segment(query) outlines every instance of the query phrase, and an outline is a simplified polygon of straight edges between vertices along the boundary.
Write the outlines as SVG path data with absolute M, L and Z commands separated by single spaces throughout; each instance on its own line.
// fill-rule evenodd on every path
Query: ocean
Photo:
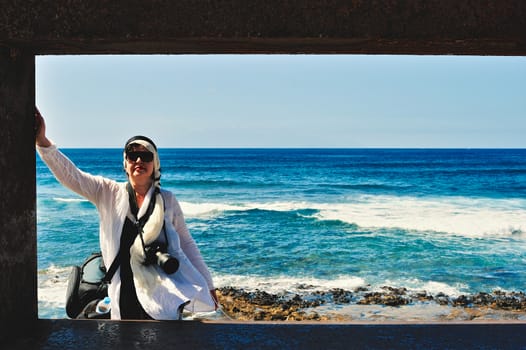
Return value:
M 388 286 L 451 296 L 496 291 L 524 292 L 526 287 L 526 149 L 160 149 L 163 188 L 173 191 L 181 204 L 188 226 L 210 269 L 217 287 L 233 286 L 247 290 L 263 290 L 270 293 L 299 292 L 309 288 L 318 290 L 367 288 L 373 290 Z M 64 307 L 68 276 L 72 265 L 78 265 L 92 252 L 98 251 L 98 213 L 91 203 L 60 185 L 37 155 L 37 229 L 39 318 L 66 318 Z M 63 149 L 64 153 L 82 170 L 121 181 L 127 180 L 122 165 L 122 149 Z M 339 309 L 337 305 L 325 305 L 326 309 Z M 420 305 L 412 309 L 414 313 L 421 313 Z

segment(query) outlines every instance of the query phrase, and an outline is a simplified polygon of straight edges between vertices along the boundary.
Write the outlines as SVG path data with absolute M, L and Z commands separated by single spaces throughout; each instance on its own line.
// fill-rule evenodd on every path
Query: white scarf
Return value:
M 164 205 L 162 197 L 159 192 L 156 193 L 152 188 L 149 192 L 141 209 L 147 208 L 152 196 L 155 195 L 155 205 L 153 211 L 144 226 L 142 231 L 137 236 L 130 249 L 130 262 L 135 282 L 136 288 L 143 288 L 146 290 L 152 290 L 155 284 L 159 283 L 158 277 L 159 275 L 155 268 L 155 265 L 144 265 L 146 258 L 142 241 L 143 239 L 145 247 L 159 239 L 162 230 L 164 221 Z M 139 211 L 138 218 L 142 217 L 144 214 Z

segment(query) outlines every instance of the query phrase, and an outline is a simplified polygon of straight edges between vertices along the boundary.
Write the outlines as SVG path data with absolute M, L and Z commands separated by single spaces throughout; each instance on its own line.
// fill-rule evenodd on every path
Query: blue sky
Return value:
M 151 137 L 159 147 L 400 147 L 526 148 L 526 57 L 419 56 L 349 55 L 186 55 L 120 56 L 38 56 L 36 62 L 36 102 L 47 121 L 48 135 L 61 147 L 121 147 L 130 136 L 141 134 Z

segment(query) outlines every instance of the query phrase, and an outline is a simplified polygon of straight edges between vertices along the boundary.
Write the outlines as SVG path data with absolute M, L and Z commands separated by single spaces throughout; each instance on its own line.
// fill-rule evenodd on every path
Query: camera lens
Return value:
M 167 253 L 167 248 L 166 244 L 158 242 L 154 242 L 146 247 L 144 247 L 145 257 L 144 265 L 149 265 L 157 263 L 158 266 L 162 268 L 165 273 L 169 274 L 173 274 L 178 270 L 179 266 L 179 261 L 175 258 L 171 256 Z
M 158 252 L 156 253 L 157 257 L 157 262 L 160 267 L 168 274 L 172 274 L 176 272 L 178 270 L 179 266 L 179 261 L 175 258 L 171 257 L 169 254 L 165 253 Z

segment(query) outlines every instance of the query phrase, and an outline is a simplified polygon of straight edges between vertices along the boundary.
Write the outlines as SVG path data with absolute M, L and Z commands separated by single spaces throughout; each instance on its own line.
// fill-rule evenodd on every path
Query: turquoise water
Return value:
M 189 228 L 212 272 L 217 287 L 231 285 L 249 289 L 261 289 L 273 292 L 285 290 L 293 291 L 308 285 L 318 289 L 392 286 L 451 295 L 499 290 L 524 291 L 526 278 L 526 150 L 408 149 L 161 149 L 162 186 L 174 192 L 181 203 Z M 42 162 L 37 158 L 38 256 L 39 282 L 39 316 L 45 318 L 64 318 L 64 297 L 70 266 L 81 262 L 90 252 L 98 250 L 98 217 L 94 205 L 59 185 Z M 65 149 L 65 153 L 82 169 L 88 172 L 124 181 L 121 149 Z

